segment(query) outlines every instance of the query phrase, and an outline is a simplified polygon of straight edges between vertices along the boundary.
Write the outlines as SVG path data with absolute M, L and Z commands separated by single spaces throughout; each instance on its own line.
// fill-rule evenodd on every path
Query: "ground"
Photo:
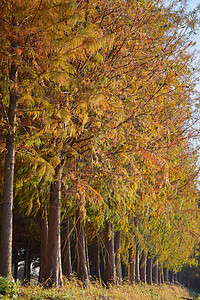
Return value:
M 40 286 L 35 286 L 19 287 L 18 299 L 28 299 L 32 300 L 45 299 L 49 299 L 56 300 L 65 299 L 72 300 L 70 299 L 79 300 L 87 299 L 94 300 L 148 300 L 152 299 L 163 300 L 174 300 L 183 299 L 187 300 L 200 299 L 194 292 L 190 292 L 182 286 L 178 284 L 172 285 L 173 284 L 151 285 L 133 285 L 125 284 L 117 286 L 112 286 L 109 288 L 103 287 L 98 283 L 92 283 L 85 287 L 81 283 L 76 280 L 69 281 L 65 279 L 64 287 L 57 289 L 44 289 Z

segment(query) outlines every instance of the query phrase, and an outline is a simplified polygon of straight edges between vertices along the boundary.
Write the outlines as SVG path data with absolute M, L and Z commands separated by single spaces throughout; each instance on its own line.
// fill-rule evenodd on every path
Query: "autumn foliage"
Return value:
M 0 143 L 1 167 L 0 196 L 3 200 L 3 215 L 1 239 L 5 251 L 9 248 L 7 260 L 2 254 L 0 274 L 6 277 L 11 271 L 11 260 L 12 256 L 16 278 L 20 251 L 26 251 L 26 280 L 30 279 L 30 262 L 40 260 L 40 281 L 48 285 L 62 285 L 62 269 L 68 277 L 74 272 L 85 284 L 89 282 L 90 274 L 107 284 L 121 282 L 123 275 L 130 281 L 146 281 L 146 272 L 143 267 L 148 259 L 152 260 L 151 266 L 177 273 L 184 265 L 195 264 L 199 240 L 199 214 L 198 203 L 199 193 L 197 185 L 198 159 L 194 143 L 196 136 L 196 106 L 194 57 L 192 37 L 197 15 L 188 16 L 183 3 L 181 10 L 176 4 L 167 7 L 162 1 L 145 0 L 89 1 L 38 0 L 8 1 L 0 3 L 0 69 L 0 122 L 1 130 Z M 5 242 L 5 222 L 9 223 L 9 241 Z M 10 164 L 15 167 L 15 173 L 11 174 L 7 155 L 12 151 Z M 23 238 L 19 234 L 20 226 L 24 227 Z M 71 256 L 76 263 L 71 263 Z M 14 230 L 12 235 L 12 222 Z

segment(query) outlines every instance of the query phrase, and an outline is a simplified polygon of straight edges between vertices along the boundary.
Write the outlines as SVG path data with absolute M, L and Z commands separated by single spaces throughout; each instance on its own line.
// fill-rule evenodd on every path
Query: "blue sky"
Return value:
M 200 5 L 200 0 L 189 0 L 188 3 L 188 10 L 192 10 L 196 8 L 197 8 L 198 5 Z M 197 34 L 196 39 L 196 43 L 197 43 L 196 47 L 198 50 L 199 52 L 200 50 L 200 29 L 199 32 Z
M 191 10 L 195 9 L 199 4 L 200 6 L 200 0 L 192 0 L 188 1 L 188 9 Z M 196 48 L 199 53 L 200 53 L 200 29 L 199 28 L 199 32 L 198 30 L 195 40 L 196 40 Z M 200 82 L 197 83 L 198 91 L 200 91 Z M 198 27 L 200 28 L 200 26 Z
M 196 7 L 196 6 L 200 4 L 200 0 L 190 0 L 189 2 L 188 0 L 189 7 L 192 9 Z

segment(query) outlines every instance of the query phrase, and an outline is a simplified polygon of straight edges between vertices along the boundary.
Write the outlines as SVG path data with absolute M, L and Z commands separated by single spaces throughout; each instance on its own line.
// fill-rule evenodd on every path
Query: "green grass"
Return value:
M 87 300 L 97 300 L 146 300 L 150 299 L 159 300 L 198 299 L 200 300 L 200 298 L 197 294 L 190 292 L 181 285 L 164 284 L 160 285 L 144 285 L 146 284 L 136 285 L 137 284 L 132 285 L 125 283 L 121 285 L 116 286 L 112 286 L 108 289 L 102 286 L 97 282 L 90 283 L 87 287 L 84 287 L 82 283 L 74 279 L 70 281 L 65 279 L 64 284 L 62 288 L 58 288 L 46 289 L 39 285 L 31 285 L 23 286 L 16 284 L 11 280 L 0 277 L 0 299 L 17 299 L 44 300 L 42 299 L 51 300 L 74 300 Z

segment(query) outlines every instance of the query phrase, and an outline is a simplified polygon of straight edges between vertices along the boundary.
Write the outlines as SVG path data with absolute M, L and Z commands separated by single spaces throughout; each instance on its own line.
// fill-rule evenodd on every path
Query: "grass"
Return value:
M 108 289 L 102 286 L 97 282 L 89 284 L 85 289 L 82 284 L 82 283 L 76 280 L 69 281 L 65 279 L 64 286 L 61 288 L 44 289 L 42 286 L 38 286 L 30 285 L 25 287 L 20 285 L 18 288 L 17 298 L 15 295 L 15 299 L 24 299 L 37 300 L 41 299 L 54 300 L 63 300 L 61 299 L 70 300 L 82 300 L 86 299 L 97 300 L 141 300 L 158 299 L 162 300 L 189 299 L 200 299 L 200 297 L 192 295 L 187 289 L 180 285 L 163 284 L 161 285 L 130 285 L 126 283 L 122 285 L 112 286 Z

